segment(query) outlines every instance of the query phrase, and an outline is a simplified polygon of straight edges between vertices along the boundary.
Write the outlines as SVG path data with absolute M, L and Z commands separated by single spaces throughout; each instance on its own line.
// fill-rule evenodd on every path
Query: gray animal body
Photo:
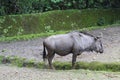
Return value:
M 103 53 L 103 48 L 101 40 L 99 37 L 95 37 L 92 35 L 87 33 L 76 31 L 71 32 L 66 34 L 54 35 L 46 38 L 43 42 L 43 49 L 44 47 L 43 54 L 43 59 L 45 62 L 47 58 L 48 59 L 49 65 L 50 68 L 54 68 L 52 64 L 52 60 L 55 54 L 55 53 L 61 56 L 64 56 L 71 53 L 73 54 L 72 59 L 72 68 L 75 68 L 75 64 L 77 56 L 78 54 L 79 56 L 82 52 L 87 51 L 94 51 L 98 53 L 99 51 L 99 53 Z M 47 54 L 46 52 L 47 49 Z

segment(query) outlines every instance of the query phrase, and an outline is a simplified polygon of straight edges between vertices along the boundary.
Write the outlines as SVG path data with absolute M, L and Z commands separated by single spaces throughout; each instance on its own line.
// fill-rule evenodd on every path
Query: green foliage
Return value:
M 28 40 L 40 37 L 43 37 L 52 35 L 65 33 L 67 31 L 58 31 L 60 32 L 52 33 L 54 32 L 50 33 L 52 32 L 48 33 L 50 32 L 45 33 L 35 34 L 21 35 L 10 37 L 2 37 L 1 36 L 0 41 L 4 42 L 5 41 L 9 41 L 7 42 L 12 41 L 24 40 Z
M 21 35 L 10 37 L 2 37 L 0 38 L 0 42 L 4 42 L 7 41 L 8 42 L 13 41 L 24 40 L 28 40 L 40 37 L 45 37 L 58 34 L 64 34 L 70 32 L 70 30 L 66 30 L 68 31 L 58 31 L 53 33 L 49 32 L 45 33 L 35 34 Z M 94 26 L 86 28 L 78 29 L 81 31 L 85 31 L 97 29 L 111 27 L 120 26 L 120 24 L 119 23 L 115 23 L 115 24 L 104 26 Z M 3 49 L 2 52 L 7 51 Z
M 97 23 L 98 26 L 103 26 L 105 23 L 105 19 L 102 17 L 101 19 L 100 17 Z
M 71 69 L 71 63 L 70 62 L 68 63 L 56 62 L 54 62 L 54 65 L 55 69 L 62 70 L 60 69 L 65 70 Z
M 58 3 L 65 0 L 51 0 L 51 2 L 56 3 Z
M 5 59 L 9 58 L 7 59 L 11 61 L 9 62 L 13 65 L 15 65 L 19 67 L 23 67 L 23 66 L 25 59 L 26 58 L 20 58 L 16 56 L 12 57 L 8 57 Z M 6 61 L 6 63 L 7 63 L 7 62 Z
M 4 56 L 0 56 L 0 63 L 1 65 L 4 58 Z
M 113 23 L 115 24 L 120 24 L 120 20 L 118 20 Z
M 91 62 L 89 65 L 89 69 L 92 70 L 106 70 L 106 68 L 103 63 L 97 62 Z
M 50 33 L 55 31 L 51 29 L 51 26 L 45 26 L 45 32 L 49 32 Z
M 86 69 L 98 71 L 102 70 L 103 71 L 118 71 L 119 73 L 120 69 L 120 63 L 116 62 L 117 63 L 108 63 L 94 62 L 77 62 L 76 65 L 76 67 L 74 68 L 79 69 Z M 54 64 L 55 68 L 60 70 L 63 69 L 61 70 L 66 70 L 71 69 L 71 63 L 69 62 L 54 62 Z
M 19 27 L 18 30 L 17 35 L 22 35 L 24 31 L 25 30 L 21 27 Z
M 81 69 L 79 68 L 84 69 L 88 69 L 89 65 L 87 62 L 77 62 L 76 65 L 76 69 Z
M 34 60 L 30 60 L 28 61 L 24 61 L 22 66 L 27 67 L 35 67 L 36 65 L 35 66 L 35 61 Z
M 0 16 L 3 15 L 7 14 L 5 12 L 4 6 L 0 6 Z
M 120 20 L 120 9 L 98 9 L 100 10 L 92 9 L 88 9 L 86 10 L 65 10 L 61 11 L 61 10 L 46 12 L 45 13 L 33 14 L 16 15 L 2 16 L 0 18 L 0 36 L 3 37 L 14 36 L 30 34 L 35 34 L 47 32 L 51 32 L 51 33 L 56 31 L 67 30 L 73 30 L 85 28 L 93 26 L 101 25 L 105 25 L 112 24 Z
M 96 8 L 98 9 L 103 8 L 120 8 L 120 0 L 0 0 L 0 15 L 13 14 L 18 14 L 35 13 L 42 12 L 54 10 L 59 10 L 74 9 L 81 9 Z
M 2 37 L 0 38 L 0 42 L 4 42 L 7 41 L 8 42 L 13 41 L 24 40 L 28 40 L 40 37 L 45 37 L 58 34 L 64 34 L 70 32 L 70 30 L 65 30 L 67 31 L 63 31 L 51 32 L 47 32 L 38 34 L 34 34 L 22 35 L 15 36 L 9 37 Z M 94 26 L 80 29 L 77 29 L 81 31 L 86 31 L 91 30 L 103 28 L 110 27 L 120 26 L 120 24 L 116 23 L 118 24 L 114 24 L 105 26 Z M 3 49 L 2 52 L 7 51 Z
M 112 71 L 110 70 L 115 71 L 120 71 L 120 66 L 119 68 L 120 64 L 119 63 L 115 63 L 111 64 L 112 63 L 106 63 L 108 64 L 104 64 L 104 68 L 105 67 L 107 71 Z M 113 68 L 114 68 L 114 69 L 113 70 Z
M 35 65 L 37 66 L 33 66 L 36 68 L 43 69 L 46 67 L 44 67 L 44 63 L 42 62 L 40 62 L 36 63 L 35 61 Z

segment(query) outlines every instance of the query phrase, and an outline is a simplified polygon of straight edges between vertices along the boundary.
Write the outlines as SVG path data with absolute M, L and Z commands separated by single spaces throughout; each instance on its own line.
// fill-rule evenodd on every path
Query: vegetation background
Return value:
M 0 0 L 0 15 L 18 14 L 22 14 L 35 13 L 44 12 L 54 10 L 59 10 L 74 9 L 82 9 L 95 8 L 99 9 L 99 8 L 103 9 L 104 7 L 104 9 L 113 8 L 120 8 L 120 0 Z
M 73 30 L 91 27 L 94 26 L 102 26 L 111 24 L 120 23 L 120 0 L 0 0 L 0 36 L 3 37 L 15 36 L 22 35 L 48 32 L 53 32 L 67 30 Z

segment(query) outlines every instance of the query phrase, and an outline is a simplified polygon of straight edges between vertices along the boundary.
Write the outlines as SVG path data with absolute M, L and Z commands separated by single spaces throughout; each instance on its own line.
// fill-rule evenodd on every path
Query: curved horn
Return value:
M 103 33 L 101 31 L 100 33 L 100 37 L 103 37 Z
M 97 35 L 95 38 L 95 40 L 99 39 L 103 37 L 103 33 L 101 31 L 98 37 Z
M 103 37 L 103 33 L 101 32 L 100 31 L 99 36 L 96 37 L 101 38 Z

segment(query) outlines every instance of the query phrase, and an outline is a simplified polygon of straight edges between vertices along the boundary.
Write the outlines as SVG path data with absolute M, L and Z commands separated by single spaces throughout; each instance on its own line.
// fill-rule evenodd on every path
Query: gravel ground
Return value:
M 0 80 L 120 80 L 120 72 L 101 72 L 97 71 L 81 70 L 67 70 L 63 71 L 55 70 L 47 70 L 28 68 L 19 68 L 11 66 L 1 65 L 0 66 Z M 96 30 L 90 31 L 91 34 L 98 35 L 102 32 L 103 33 L 103 37 L 102 39 L 104 47 L 104 52 L 103 54 L 91 53 L 84 52 L 82 55 L 78 56 L 77 61 L 88 61 L 88 62 L 92 61 L 109 62 L 120 62 L 120 27 L 111 27 L 113 28 L 108 28 Z M 9 42 L 10 43 L 4 42 L 0 42 L 0 55 L 11 56 L 18 56 L 23 57 L 29 59 L 34 59 L 38 61 L 42 61 L 42 41 L 45 39 L 43 38 L 39 38 L 37 39 L 25 41 Z M 56 55 L 54 59 L 56 61 L 71 61 L 71 55 L 68 55 L 63 57 Z
M 78 56 L 77 61 L 88 61 L 88 62 L 92 61 L 109 62 L 119 62 L 120 60 L 120 26 L 116 27 L 116 26 L 114 27 L 101 29 L 90 31 L 90 33 L 97 36 L 101 34 L 99 33 L 103 33 L 103 38 L 102 38 L 104 49 L 104 53 L 102 54 L 98 54 L 94 52 L 95 53 L 89 52 L 91 53 L 86 52 L 85 51 L 82 55 Z M 21 41 L 11 42 L 7 43 L 9 42 L 0 42 L 0 55 L 11 56 L 18 56 L 23 57 L 29 59 L 34 59 L 38 61 L 42 61 L 42 52 L 43 48 L 42 43 L 44 39 L 45 38 L 39 38 L 35 39 L 26 41 Z M 71 61 L 71 56 L 72 56 L 71 54 L 63 57 L 56 55 L 54 59 L 56 61 Z
M 103 72 L 97 71 L 81 70 L 70 70 L 60 71 L 56 70 L 58 71 L 54 70 L 44 70 L 29 68 L 19 68 L 11 66 L 0 65 L 0 80 L 120 80 L 120 72 Z

